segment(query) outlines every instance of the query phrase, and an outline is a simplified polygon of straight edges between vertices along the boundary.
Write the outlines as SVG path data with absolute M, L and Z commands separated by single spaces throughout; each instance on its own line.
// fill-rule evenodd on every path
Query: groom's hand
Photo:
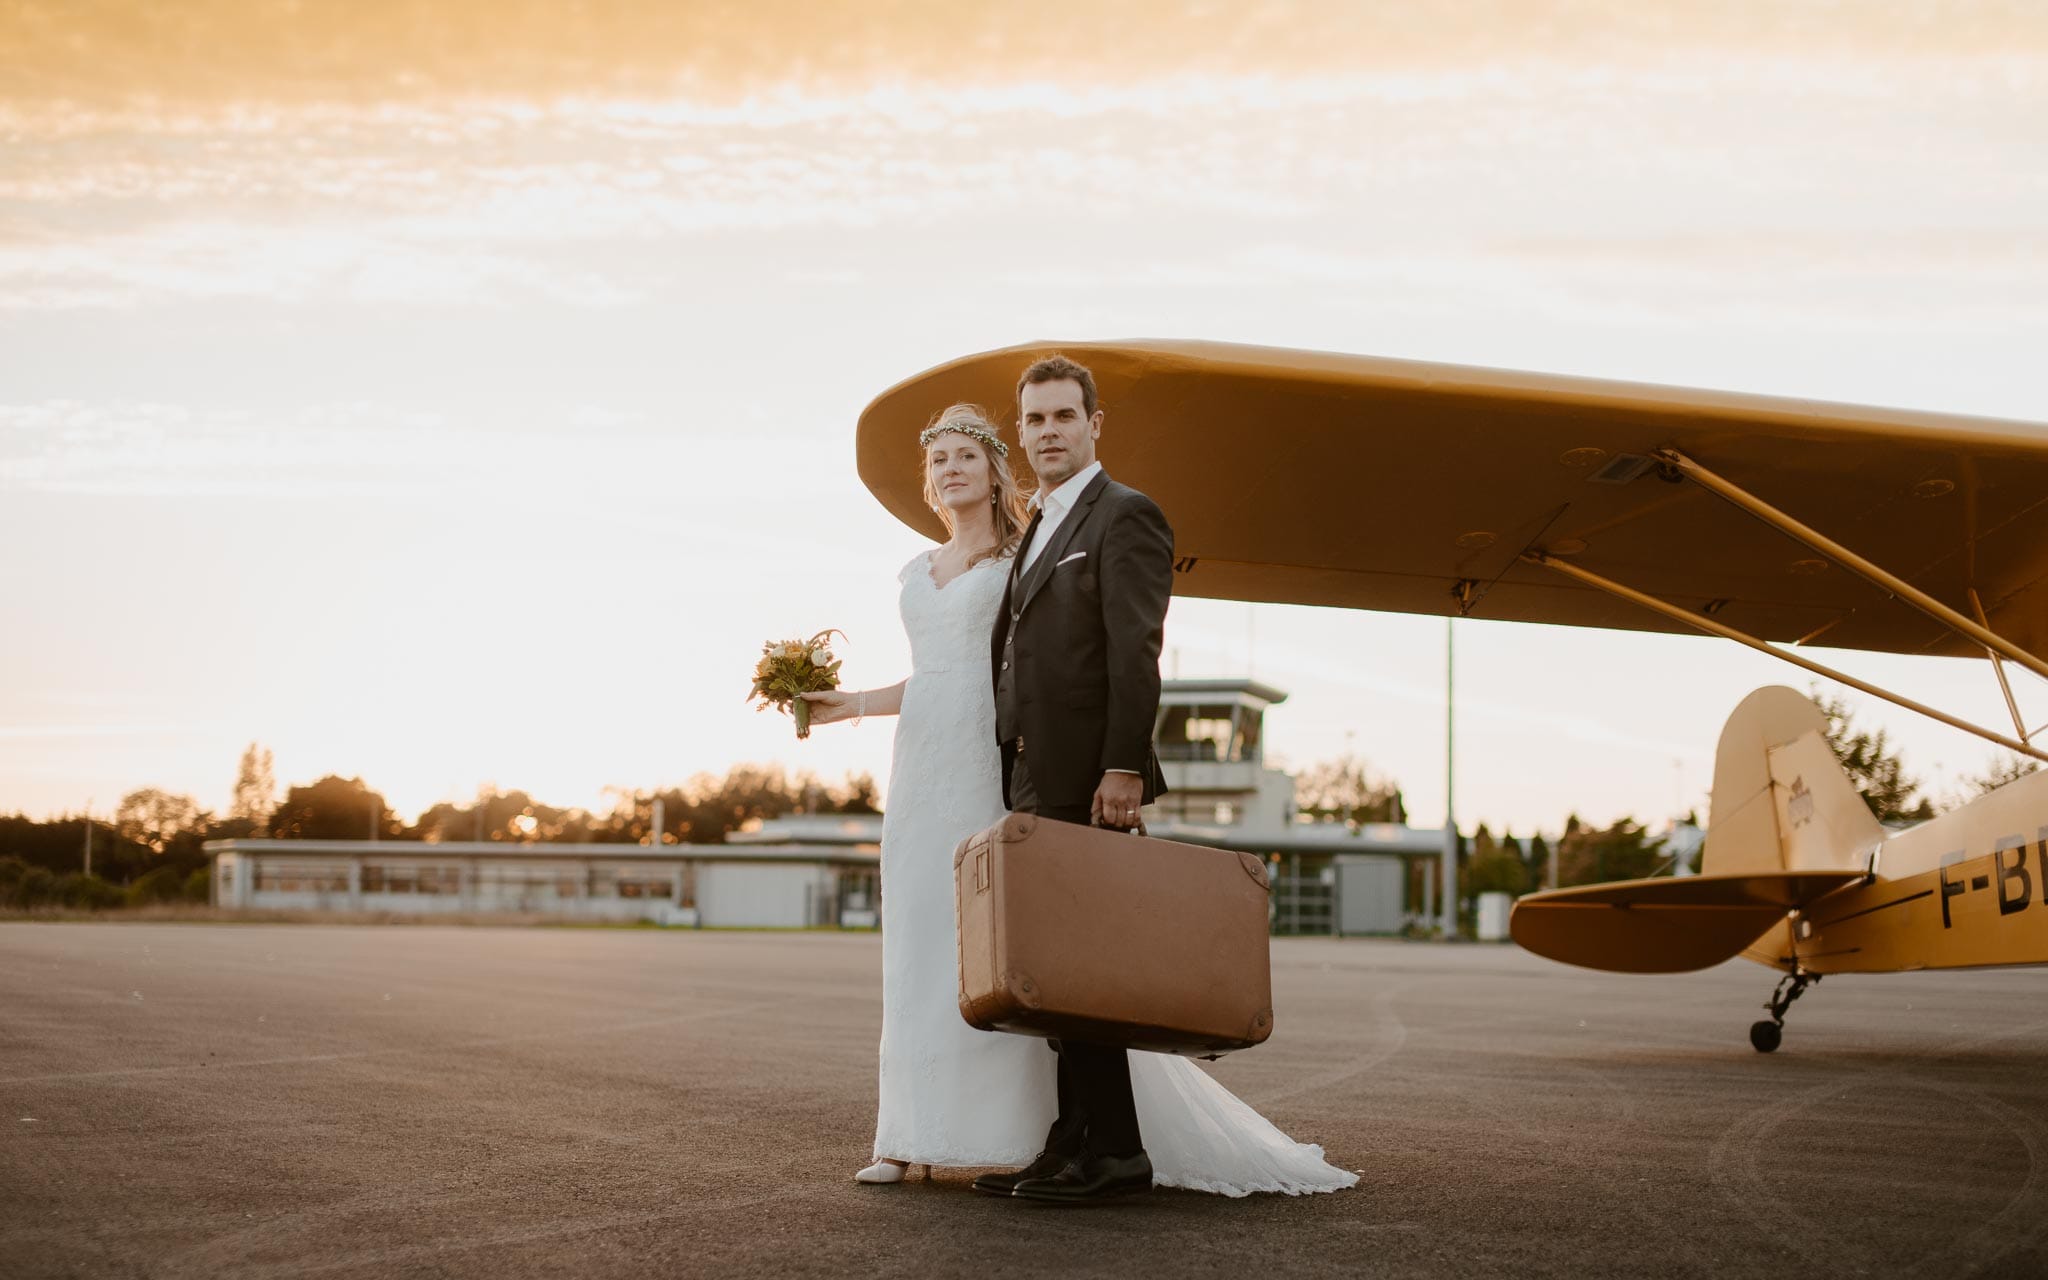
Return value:
M 1122 829 L 1134 828 L 1138 823 L 1143 796 L 1143 779 L 1137 774 L 1118 772 L 1106 772 L 1094 795 L 1091 810 L 1091 822 L 1097 825 Z

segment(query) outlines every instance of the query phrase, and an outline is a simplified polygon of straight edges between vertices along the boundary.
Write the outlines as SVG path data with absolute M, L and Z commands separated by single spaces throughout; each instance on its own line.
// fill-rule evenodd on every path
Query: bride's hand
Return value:
M 799 696 L 811 704 L 811 724 L 816 725 L 855 719 L 857 693 L 842 690 L 803 693 Z

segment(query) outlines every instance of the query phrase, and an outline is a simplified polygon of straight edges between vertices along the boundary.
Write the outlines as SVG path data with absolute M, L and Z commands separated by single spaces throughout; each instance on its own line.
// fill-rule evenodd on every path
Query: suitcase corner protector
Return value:
M 1267 865 L 1264 860 L 1249 852 L 1239 851 L 1238 856 L 1241 867 L 1252 880 L 1269 893 L 1271 892 L 1271 885 L 1266 873 Z
M 1018 1007 L 1035 1010 L 1041 1006 L 1042 994 L 1037 982 L 1027 973 L 1009 971 L 1002 976 L 1001 985 Z
M 956 871 L 962 863 L 978 845 L 985 845 L 988 841 L 988 831 L 982 831 L 975 833 L 960 841 L 956 847 L 953 857 L 953 861 Z

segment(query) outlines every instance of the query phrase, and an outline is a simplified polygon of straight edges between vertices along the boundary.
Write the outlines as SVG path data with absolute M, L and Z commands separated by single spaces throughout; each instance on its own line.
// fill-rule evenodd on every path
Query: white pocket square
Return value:
M 1078 551 L 1064 557 L 1055 564 L 1055 569 L 1063 565 L 1086 557 L 1087 551 Z

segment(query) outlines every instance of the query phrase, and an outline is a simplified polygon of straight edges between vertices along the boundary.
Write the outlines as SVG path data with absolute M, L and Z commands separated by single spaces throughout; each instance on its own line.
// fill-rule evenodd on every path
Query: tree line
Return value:
M 1492 890 L 1511 894 L 1647 877 L 1672 871 L 1678 854 L 1629 815 L 1603 827 L 1591 827 L 1574 814 L 1569 817 L 1554 852 L 1540 833 L 1525 844 L 1510 833 L 1496 839 L 1482 822 L 1469 841 L 1460 868 L 1460 893 L 1467 898 Z M 1848 701 L 1815 688 L 1808 692 L 1827 719 L 1826 739 L 1850 780 L 1878 822 L 1895 829 L 1922 822 L 2036 771 L 2039 764 L 2009 751 L 1989 760 L 1981 772 L 1962 778 L 1959 792 L 1938 802 L 1930 796 L 1883 729 L 1859 729 Z M 1687 821 L 1698 826 L 1697 815 L 1688 815 Z
M 124 796 L 110 821 L 79 815 L 38 821 L 24 815 L 0 816 L 0 907 L 57 906 L 98 909 L 166 902 L 206 902 L 210 895 L 208 841 L 241 838 L 378 840 L 382 841 L 631 844 L 650 842 L 658 807 L 661 843 L 715 843 L 752 823 L 797 812 L 878 813 L 876 784 L 870 775 L 855 773 L 836 785 L 773 765 L 739 764 L 721 776 L 704 773 L 674 787 L 645 790 L 609 788 L 610 808 L 602 812 L 544 804 L 526 791 L 485 787 L 470 803 L 437 803 L 407 824 L 364 779 L 330 775 L 276 794 L 271 752 L 251 743 L 241 759 L 229 809 L 224 815 L 204 809 L 192 797 L 144 787 Z
M 681 785 L 655 790 L 608 789 L 611 805 L 605 812 L 549 806 L 523 790 L 483 789 L 470 803 L 437 803 L 407 824 L 365 780 L 331 775 L 276 795 L 271 752 L 253 743 L 242 754 L 227 814 L 205 811 L 192 797 L 144 787 L 123 797 L 111 821 L 69 816 L 45 821 L 0 815 L 0 908 L 53 904 L 89 908 L 209 899 L 207 841 L 234 838 L 340 839 L 638 844 L 651 841 L 658 800 L 662 843 L 717 843 L 748 824 L 797 812 L 879 813 L 876 783 L 863 773 L 829 786 L 810 773 L 791 775 L 777 765 L 739 764 L 722 776 L 701 773 Z M 1630 815 L 1596 828 L 1572 814 L 1554 841 L 1542 834 L 1495 836 L 1484 822 L 1461 843 L 1459 894 L 1466 903 L 1488 890 L 1512 893 L 1644 877 L 1673 869 L 1666 843 Z M 1928 796 L 1884 731 L 1859 729 L 1847 702 L 1814 689 L 1811 694 L 1827 718 L 1829 744 L 1876 818 L 1895 827 L 1918 822 L 2035 770 L 2035 763 L 2010 754 L 1992 761 L 1941 806 Z M 1349 826 L 1407 822 L 1408 814 L 1399 784 L 1350 754 L 1304 768 L 1296 779 L 1296 806 L 1301 819 Z

